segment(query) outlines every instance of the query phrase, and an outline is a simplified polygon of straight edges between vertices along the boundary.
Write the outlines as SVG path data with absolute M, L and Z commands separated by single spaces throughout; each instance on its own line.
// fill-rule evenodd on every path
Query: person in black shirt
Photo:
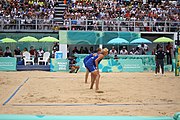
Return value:
M 159 70 L 161 66 L 162 74 L 163 76 L 164 74 L 164 63 L 165 53 L 162 48 L 161 46 L 158 51 L 155 53 L 156 67 L 155 71 L 155 75 L 157 75 L 158 70 L 159 72 Z
M 21 51 L 19 47 L 17 47 L 14 51 L 14 55 L 21 55 Z

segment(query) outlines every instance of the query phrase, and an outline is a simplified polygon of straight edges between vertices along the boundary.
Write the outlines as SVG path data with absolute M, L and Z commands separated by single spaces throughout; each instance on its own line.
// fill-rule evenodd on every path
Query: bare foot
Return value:
M 97 90 L 96 89 L 96 93 L 105 93 L 103 91 Z

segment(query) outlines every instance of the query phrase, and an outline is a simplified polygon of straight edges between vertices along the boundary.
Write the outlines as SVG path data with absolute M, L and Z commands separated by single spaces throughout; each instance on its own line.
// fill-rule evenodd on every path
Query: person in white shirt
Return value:
M 123 48 L 120 52 L 121 55 L 128 55 L 128 51 L 127 51 L 125 46 L 123 46 Z
M 37 52 L 38 53 L 38 57 L 43 57 L 44 51 L 41 47 Z
M 114 46 L 112 46 L 112 48 L 109 53 L 110 55 L 114 55 L 118 53 L 117 52 Z
M 148 45 L 141 43 L 143 44 L 138 45 L 140 54 L 143 55 L 145 55 L 148 50 Z

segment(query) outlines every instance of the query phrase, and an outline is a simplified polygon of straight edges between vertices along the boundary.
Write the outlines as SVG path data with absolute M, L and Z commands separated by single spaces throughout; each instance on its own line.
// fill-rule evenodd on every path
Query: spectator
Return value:
M 78 54 L 79 53 L 79 49 L 78 51 L 77 47 L 74 47 L 73 51 L 71 52 L 74 54 Z
M 139 51 L 141 55 L 145 55 L 148 50 L 148 45 L 147 45 L 143 43 L 139 45 L 138 46 L 140 51 Z
M 90 53 L 88 51 L 88 49 L 89 48 L 85 47 L 84 53 L 86 54 Z
M 52 56 L 52 58 L 55 58 L 55 52 L 57 51 L 56 47 L 53 47 Z
M 25 47 L 22 52 L 22 56 L 24 52 L 28 52 L 28 49 Z
M 117 53 L 117 52 L 114 46 L 112 46 L 112 48 L 109 53 L 111 55 L 116 55 Z
M 173 47 L 169 41 L 166 47 L 166 51 L 167 59 L 167 64 L 172 64 L 172 51 Z
M 53 46 L 53 50 L 56 49 L 54 50 L 59 51 L 59 43 L 57 42 L 55 42 Z
M 139 48 L 140 47 L 136 47 L 134 54 L 135 55 L 140 55 Z
M 132 55 L 136 54 L 135 53 L 135 49 L 133 47 L 132 50 L 130 50 L 129 54 Z
M 29 52 L 31 56 L 35 56 L 36 54 L 35 50 L 33 46 L 32 47 L 31 45 L 30 50 Z
M 14 55 L 21 55 L 21 51 L 19 47 L 17 47 L 14 51 Z
M 125 46 L 123 46 L 122 50 L 120 52 L 121 55 L 128 55 L 128 51 L 127 51 Z
M 157 44 L 156 47 L 156 51 L 158 51 L 161 46 L 159 45 L 161 44 Z
M 94 53 L 94 51 L 93 47 L 90 47 L 89 52 L 89 54 Z
M 82 45 L 79 52 L 80 54 L 84 54 L 84 50 Z
M 4 57 L 12 57 L 12 53 L 9 47 L 6 47 L 6 50 L 4 52 Z
M 38 57 L 43 57 L 44 51 L 41 46 L 38 51 L 37 49 Z

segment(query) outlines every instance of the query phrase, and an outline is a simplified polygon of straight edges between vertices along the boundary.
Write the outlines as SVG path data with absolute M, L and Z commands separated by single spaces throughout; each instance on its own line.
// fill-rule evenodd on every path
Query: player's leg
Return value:
M 96 91 L 100 90 L 99 89 L 99 83 L 100 75 L 99 73 L 96 77 L 95 81 L 96 83 Z
M 163 76 L 164 74 L 164 63 L 163 59 L 160 63 L 162 74 Z
M 93 75 L 91 73 L 91 82 L 95 79 Z
M 155 75 L 156 74 L 159 72 L 159 61 L 156 61 Z
M 85 83 L 87 83 L 89 72 L 90 71 L 86 68 L 85 81 Z
M 92 78 L 93 78 L 91 82 L 90 89 L 93 89 L 94 84 L 96 79 L 98 75 L 98 71 L 96 70 L 91 73 L 92 74 Z

